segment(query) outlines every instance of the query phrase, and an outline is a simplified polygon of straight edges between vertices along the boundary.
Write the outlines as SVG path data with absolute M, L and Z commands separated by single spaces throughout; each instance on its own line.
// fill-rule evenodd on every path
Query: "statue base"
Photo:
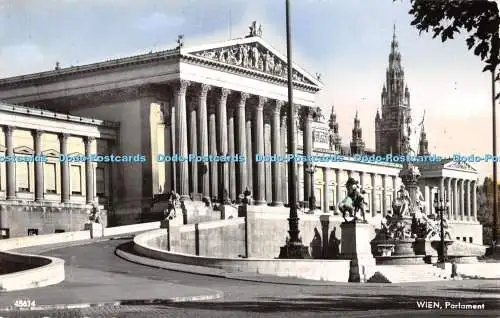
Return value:
M 372 255 L 370 243 L 373 229 L 371 225 L 367 223 L 345 222 L 341 224 L 341 258 L 351 260 L 349 278 L 349 282 L 365 282 L 374 274 L 375 268 L 375 260 Z
M 104 236 L 102 224 L 93 222 L 91 223 L 86 223 L 84 227 L 84 230 L 89 230 L 90 232 L 90 237 L 93 238 L 100 238 Z
M 299 242 L 295 243 L 287 242 L 287 244 L 286 245 L 281 247 L 280 249 L 280 253 L 279 258 L 282 259 L 309 259 L 311 258 L 308 247 L 303 245 Z

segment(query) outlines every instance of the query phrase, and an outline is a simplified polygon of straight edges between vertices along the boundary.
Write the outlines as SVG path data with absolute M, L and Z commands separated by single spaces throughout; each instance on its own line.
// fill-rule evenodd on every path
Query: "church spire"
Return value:
M 399 154 L 402 150 L 403 138 L 404 134 L 401 134 L 405 127 L 405 120 L 411 118 L 410 99 L 410 92 L 405 82 L 404 73 L 401 60 L 401 54 L 399 50 L 399 44 L 396 33 L 396 27 L 394 23 L 392 38 L 390 44 L 390 48 L 387 68 L 385 82 L 382 86 L 381 99 L 381 111 L 377 115 L 375 120 L 376 136 L 376 153 L 381 154 L 390 153 L 391 149 L 395 153 Z
M 330 149 L 335 151 L 336 152 L 340 153 L 341 151 L 341 138 L 339 134 L 339 126 L 337 121 L 336 114 L 334 108 L 332 104 L 331 112 L 329 120 L 330 135 L 330 139 L 329 143 L 330 145 Z
M 360 121 L 358 117 L 358 112 L 357 110 L 355 115 L 354 122 L 354 126 L 352 130 L 352 140 L 350 145 L 351 151 L 351 155 L 362 154 L 364 153 L 365 144 L 362 138 L 362 129 L 360 125 Z
M 419 144 L 419 152 L 418 154 L 423 156 L 428 155 L 429 155 L 428 146 L 428 142 L 423 124 L 422 123 L 421 130 Z

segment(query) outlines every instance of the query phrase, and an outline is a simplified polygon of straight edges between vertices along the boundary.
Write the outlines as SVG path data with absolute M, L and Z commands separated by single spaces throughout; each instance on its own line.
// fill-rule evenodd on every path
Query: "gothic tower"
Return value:
M 386 73 L 386 81 L 383 86 L 381 96 L 381 113 L 377 112 L 375 120 L 376 142 L 376 153 L 381 154 L 393 153 L 394 154 L 400 154 L 404 151 L 401 147 L 404 138 L 407 134 L 406 126 L 411 120 L 410 95 L 408 88 L 405 84 L 404 77 L 404 71 L 401 65 L 401 54 L 400 54 L 394 26 L 393 37 L 389 57 L 389 64 Z
M 339 126 L 336 117 L 336 112 L 335 114 L 334 106 L 332 106 L 332 108 L 329 120 L 330 138 L 330 149 L 335 151 L 336 153 L 340 153 L 341 151 L 341 138 L 339 134 Z
M 360 126 L 360 122 L 358 117 L 358 113 L 357 111 L 355 117 L 354 122 L 354 126 L 352 130 L 352 140 L 350 145 L 351 151 L 351 155 L 362 154 L 364 153 L 365 144 L 362 138 L 362 129 Z
M 420 136 L 419 144 L 419 148 L 418 155 L 423 155 L 421 156 L 429 155 L 428 146 L 428 142 L 424 128 L 423 124 L 422 126 Z

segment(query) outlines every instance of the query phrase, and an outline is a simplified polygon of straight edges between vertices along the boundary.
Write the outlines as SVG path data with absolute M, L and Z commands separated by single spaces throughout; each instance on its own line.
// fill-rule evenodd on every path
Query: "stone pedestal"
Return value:
M 342 258 L 351 260 L 349 279 L 350 282 L 366 282 L 371 277 L 375 270 L 375 260 L 372 255 L 370 242 L 372 235 L 372 226 L 367 223 L 341 223 L 341 256 Z
M 103 226 L 101 225 L 103 224 L 91 222 L 93 223 L 86 223 L 84 229 L 90 231 L 90 237 L 93 238 L 98 238 L 103 237 Z

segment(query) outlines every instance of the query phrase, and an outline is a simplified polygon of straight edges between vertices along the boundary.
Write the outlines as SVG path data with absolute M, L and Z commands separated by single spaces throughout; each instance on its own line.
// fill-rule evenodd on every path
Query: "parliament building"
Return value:
M 235 200 L 248 188 L 252 193 L 254 204 L 279 206 L 288 204 L 286 163 L 255 161 L 255 154 L 287 154 L 287 59 L 264 41 L 260 32 L 253 32 L 247 36 L 221 43 L 185 48 L 181 37 L 174 49 L 68 68 L 60 67 L 44 72 L 0 79 L 0 223 L 2 238 L 67 231 L 82 230 L 90 208 L 97 202 L 105 215 L 105 227 L 157 220 L 162 217 L 151 213 L 152 200 L 157 195 L 175 190 L 182 198 L 190 200 L 204 197 Z M 356 178 L 367 192 L 369 214 L 374 219 L 388 213 L 401 183 L 399 176 L 402 164 L 386 162 L 364 162 L 350 158 L 357 154 L 398 154 L 406 125 L 411 121 L 409 89 L 405 84 L 398 43 L 394 35 L 391 43 L 388 66 L 381 94 L 381 109 L 375 114 L 376 146 L 372 151 L 365 147 L 360 120 L 356 114 L 353 119 L 352 136 L 344 139 L 339 134 L 339 125 L 334 108 L 325 116 L 314 100 L 323 86 L 318 76 L 313 76 L 297 65 L 293 65 L 294 102 L 298 111 L 293 115 L 299 126 L 297 133 L 298 153 L 310 156 L 343 155 L 344 161 L 298 162 L 299 199 L 306 207 L 314 195 L 317 208 L 326 213 L 339 214 L 335 206 L 346 194 L 345 183 L 348 177 Z M 455 239 L 482 243 L 482 227 L 477 220 L 477 171 L 467 164 L 444 160 L 439 163 L 420 164 L 422 190 L 430 213 L 435 192 L 447 193 L 451 203 L 450 226 Z M 202 161 L 198 162 L 157 160 L 158 155 L 174 155 L 225 156 L 244 155 L 245 161 Z M 422 126 L 418 154 L 428 154 L 428 143 Z M 61 160 L 94 156 L 97 160 Z

